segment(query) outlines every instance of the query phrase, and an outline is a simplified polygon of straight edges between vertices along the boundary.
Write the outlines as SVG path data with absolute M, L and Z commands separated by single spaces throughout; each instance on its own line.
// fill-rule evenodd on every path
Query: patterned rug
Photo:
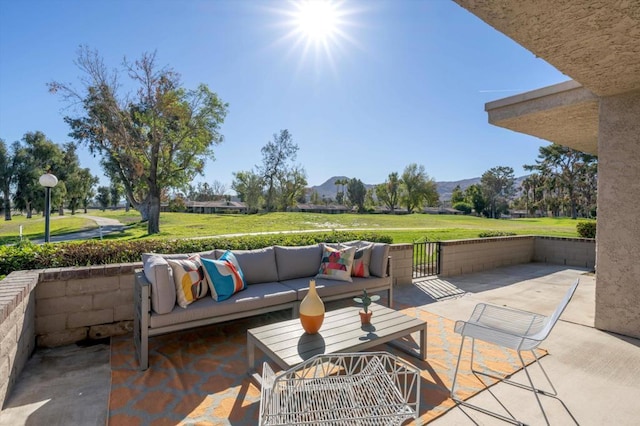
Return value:
M 275 321 L 289 319 L 290 312 L 277 313 L 156 337 L 150 339 L 149 370 L 142 372 L 138 370 L 131 336 L 111 339 L 111 385 L 108 425 L 258 425 L 260 390 L 247 376 L 246 355 L 246 329 Z M 448 396 L 461 338 L 454 333 L 452 321 L 417 308 L 402 309 L 405 314 L 424 319 L 428 324 L 427 361 L 421 361 L 385 344 L 372 350 L 387 350 L 410 362 L 421 370 L 420 425 L 429 422 L 456 405 Z M 499 349 L 479 342 L 475 345 L 480 354 L 479 359 L 492 370 L 503 373 L 512 373 L 518 370 L 519 363 L 515 352 Z M 484 379 L 486 384 L 468 370 L 470 351 L 464 350 L 456 394 L 466 399 L 494 384 Z M 406 339 L 404 344 L 417 347 L 417 332 L 414 340 Z M 263 358 L 256 365 L 262 365 Z M 540 357 L 547 352 L 541 351 Z

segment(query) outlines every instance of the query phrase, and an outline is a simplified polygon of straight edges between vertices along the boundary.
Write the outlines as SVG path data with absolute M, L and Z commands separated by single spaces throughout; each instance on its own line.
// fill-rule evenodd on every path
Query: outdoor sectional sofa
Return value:
M 387 291 L 388 306 L 393 307 L 393 284 L 389 244 L 356 241 L 342 244 L 360 247 L 370 247 L 369 277 L 352 277 L 352 282 L 320 278 L 316 278 L 323 254 L 322 244 L 295 247 L 275 246 L 254 250 L 232 250 L 243 273 L 247 288 L 236 293 L 226 300 L 217 301 L 209 296 L 198 299 L 184 308 L 176 304 L 175 287 L 167 259 L 185 259 L 194 254 L 152 255 L 143 255 L 143 269 L 136 271 L 134 297 L 134 342 L 140 369 L 144 370 L 148 368 L 149 337 L 158 335 L 261 314 L 291 308 L 293 318 L 298 317 L 300 303 L 307 293 L 310 279 L 315 279 L 318 293 L 324 301 L 337 300 L 361 294 L 364 288 L 370 293 Z M 196 254 L 203 258 L 219 259 L 226 250 L 215 250 Z

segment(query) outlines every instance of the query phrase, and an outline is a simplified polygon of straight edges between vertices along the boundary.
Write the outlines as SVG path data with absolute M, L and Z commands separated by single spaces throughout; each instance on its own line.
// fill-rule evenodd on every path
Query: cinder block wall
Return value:
M 10 274 L 0 283 L 0 408 L 4 405 L 5 400 L 18 378 L 35 347 L 35 299 L 33 295 L 38 279 L 39 271 L 17 271 Z
M 534 254 L 533 261 L 582 267 L 586 268 L 595 269 L 596 256 L 595 239 L 571 238 L 547 237 L 535 237 Z
M 143 267 L 141 263 L 104 265 L 79 268 L 66 268 L 46 269 L 41 273 L 39 282 L 35 290 L 36 305 L 35 330 L 38 346 L 53 347 L 73 343 L 87 338 L 96 339 L 127 333 L 132 330 L 133 306 L 134 270 Z
M 519 236 L 515 237 L 501 237 L 447 241 L 441 242 L 440 265 L 440 276 L 450 276 L 471 273 L 493 269 L 498 267 L 532 262 L 534 255 L 534 236 Z
M 390 255 L 392 258 L 392 265 L 393 269 L 392 273 L 394 280 L 394 285 L 400 285 L 411 284 L 413 276 L 413 244 L 392 244 L 390 247 Z

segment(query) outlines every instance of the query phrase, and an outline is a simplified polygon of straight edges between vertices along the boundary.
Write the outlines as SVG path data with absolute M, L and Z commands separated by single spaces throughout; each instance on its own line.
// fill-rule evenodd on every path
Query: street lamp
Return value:
M 50 240 L 50 197 L 51 189 L 57 185 L 58 181 L 57 177 L 49 172 L 48 172 L 39 178 L 39 182 L 45 189 L 46 194 L 45 197 L 45 243 L 48 243 Z

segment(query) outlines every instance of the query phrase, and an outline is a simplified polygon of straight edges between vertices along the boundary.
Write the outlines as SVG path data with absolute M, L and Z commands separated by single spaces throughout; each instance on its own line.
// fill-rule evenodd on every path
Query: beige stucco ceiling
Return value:
M 525 1 L 503 0 L 453 0 L 457 3 L 499 31 L 503 33 L 597 95 L 608 96 L 640 89 L 640 0 L 545 0 Z
M 538 137 L 591 154 L 598 155 L 599 98 L 640 90 L 640 0 L 544 0 L 526 1 L 504 0 L 453 0 L 461 6 L 575 80 L 492 102 L 486 105 L 490 123 L 515 131 Z

